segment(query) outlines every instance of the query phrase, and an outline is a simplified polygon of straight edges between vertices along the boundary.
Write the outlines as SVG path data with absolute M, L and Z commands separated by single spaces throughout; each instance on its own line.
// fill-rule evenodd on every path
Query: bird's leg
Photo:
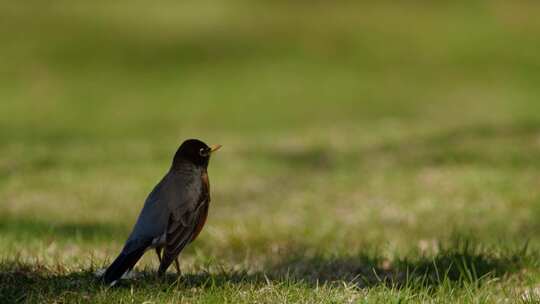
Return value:
M 175 266 L 177 273 L 178 276 L 181 276 L 181 272 L 179 263 L 178 258 L 178 256 L 175 260 Z
M 158 258 L 159 262 L 160 265 L 158 265 L 161 266 L 162 256 L 163 248 L 161 247 L 156 247 L 155 250 L 156 254 Z M 163 274 L 159 270 L 160 267 L 158 269 L 157 275 L 156 273 L 157 277 L 158 278 L 162 278 Z
M 161 254 L 162 248 L 160 247 L 156 247 L 155 250 L 156 253 L 159 261 L 161 264 Z

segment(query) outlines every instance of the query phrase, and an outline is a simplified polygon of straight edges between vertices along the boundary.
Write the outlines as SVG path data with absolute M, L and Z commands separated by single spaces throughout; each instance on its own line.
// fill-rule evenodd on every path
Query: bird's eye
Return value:
M 199 151 L 200 156 L 205 157 L 206 157 L 210 154 L 209 153 L 208 149 L 203 148 L 202 147 Z

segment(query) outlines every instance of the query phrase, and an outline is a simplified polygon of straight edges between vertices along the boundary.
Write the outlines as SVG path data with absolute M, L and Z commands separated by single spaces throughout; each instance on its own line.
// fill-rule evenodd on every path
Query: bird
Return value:
M 174 155 L 171 167 L 159 183 L 155 186 L 146 199 L 144 205 L 132 230 L 119 255 L 106 270 L 103 276 L 103 281 L 111 286 L 115 285 L 123 275 L 132 270 L 135 265 L 147 250 L 154 249 L 157 254 L 159 261 L 158 275 L 162 276 L 174 260 L 178 274 L 181 275 L 178 259 L 179 255 L 185 247 L 197 238 L 206 222 L 208 215 L 210 200 L 210 184 L 207 170 L 211 154 L 221 148 L 221 145 L 206 145 L 203 141 L 196 139 L 188 139 L 181 144 Z

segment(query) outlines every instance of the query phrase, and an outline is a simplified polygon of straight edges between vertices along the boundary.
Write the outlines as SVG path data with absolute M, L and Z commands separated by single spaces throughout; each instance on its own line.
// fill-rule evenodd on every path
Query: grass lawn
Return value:
M 0 303 L 521 303 L 540 302 L 540 12 L 540 3 L 533 1 L 267 1 L 164 1 L 29 1 L 0 4 Z M 225 145 L 211 160 L 212 203 L 208 223 L 198 239 L 180 256 L 184 275 L 178 279 L 173 269 L 166 278 L 156 279 L 157 258 L 149 251 L 137 266 L 136 278 L 111 289 L 94 280 L 93 272 L 108 265 L 120 250 L 148 193 L 168 169 L 173 154 L 182 140 L 193 137 Z

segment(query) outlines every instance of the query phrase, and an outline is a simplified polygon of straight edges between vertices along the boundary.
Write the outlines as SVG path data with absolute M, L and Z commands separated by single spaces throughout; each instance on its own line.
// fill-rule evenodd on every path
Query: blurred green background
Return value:
M 282 133 L 290 137 L 298 128 L 327 127 L 348 124 L 370 126 L 384 119 L 417 124 L 484 124 L 537 119 L 539 73 L 538 4 L 534 1 L 451 1 L 380 2 L 364 1 L 215 1 L 166 1 L 150 4 L 144 1 L 116 2 L 32 1 L 2 4 L 2 137 L 3 141 L 41 140 L 102 139 L 134 137 L 173 137 L 177 140 L 183 133 L 218 132 L 242 136 L 246 133 Z
M 210 163 L 213 203 L 209 223 L 197 243 L 186 251 L 185 267 L 190 271 L 209 258 L 242 270 L 267 269 L 263 266 L 292 254 L 345 256 L 374 247 L 377 255 L 393 261 L 394 257 L 432 249 L 456 236 L 473 236 L 479 244 L 492 245 L 494 251 L 529 243 L 534 252 L 540 243 L 540 1 L 219 1 L 1 1 L 0 11 L 0 255 L 9 261 L 15 255 L 24 260 L 39 258 L 47 264 L 88 265 L 88 255 L 94 256 L 93 263 L 102 265 L 119 250 L 148 192 L 167 170 L 173 154 L 183 139 L 194 137 L 225 146 Z M 528 281 L 539 282 L 535 271 Z M 150 256 L 142 264 L 155 265 Z

